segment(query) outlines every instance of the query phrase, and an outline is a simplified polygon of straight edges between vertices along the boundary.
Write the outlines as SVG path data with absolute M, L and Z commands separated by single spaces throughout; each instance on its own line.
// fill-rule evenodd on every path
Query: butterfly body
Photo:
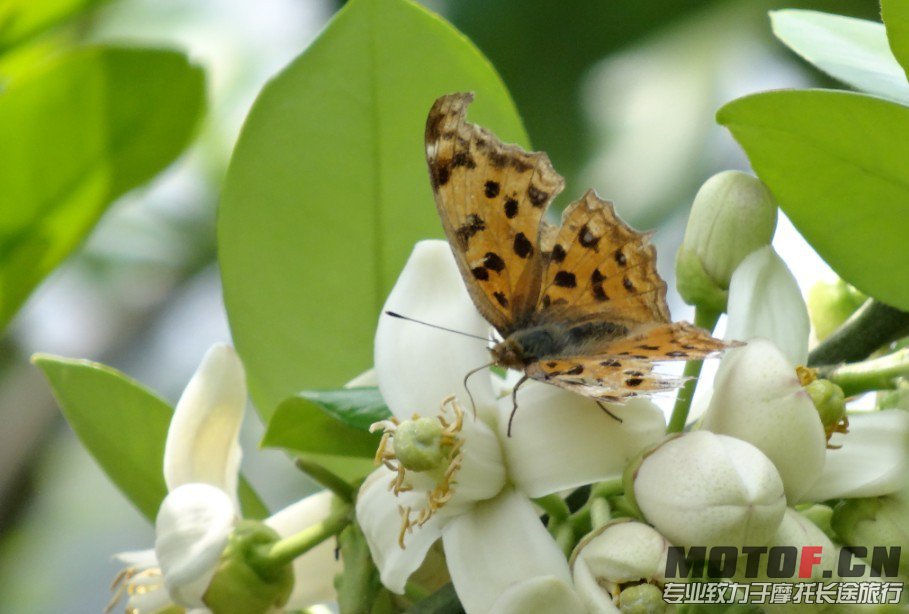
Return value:
M 612 205 L 590 190 L 564 210 L 560 228 L 543 220 L 547 207 L 565 184 L 543 152 L 530 152 L 502 142 L 489 131 L 466 121 L 466 110 L 473 97 L 469 94 L 452 94 L 439 98 L 430 110 L 425 133 L 427 160 L 438 212 L 463 279 L 477 309 L 503 339 L 490 349 L 495 364 L 524 372 L 525 376 L 601 400 L 615 401 L 678 387 L 682 381 L 653 371 L 657 361 L 702 359 L 728 346 L 692 324 L 671 321 L 665 299 L 666 285 L 655 270 L 656 254 L 647 234 L 637 232 L 617 217 Z

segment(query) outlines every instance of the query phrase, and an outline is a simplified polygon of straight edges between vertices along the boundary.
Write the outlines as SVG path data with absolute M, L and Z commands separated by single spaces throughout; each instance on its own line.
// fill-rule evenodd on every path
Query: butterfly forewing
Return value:
M 563 179 L 554 171 L 545 153 L 527 153 L 516 146 L 504 144 L 488 131 L 466 121 L 466 109 L 473 96 L 468 94 L 452 94 L 438 99 L 430 111 L 426 128 L 426 152 L 437 208 L 460 270 L 473 300 L 481 314 L 505 336 L 529 317 L 535 309 L 539 291 L 543 260 L 539 238 L 541 220 L 550 201 L 562 189 Z
M 647 236 L 629 227 L 616 216 L 612 204 L 599 198 L 591 189 L 579 200 L 571 204 L 564 212 L 562 224 L 551 250 L 551 255 L 543 275 L 539 306 L 543 319 L 570 320 L 602 319 L 632 327 L 638 324 L 669 321 L 669 313 L 665 301 L 666 285 L 655 269 L 656 253 Z

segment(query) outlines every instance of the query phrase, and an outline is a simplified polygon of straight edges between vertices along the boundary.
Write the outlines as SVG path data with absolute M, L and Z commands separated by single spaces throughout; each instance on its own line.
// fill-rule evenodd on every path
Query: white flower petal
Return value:
M 130 567 L 138 569 L 145 569 L 159 566 L 158 562 L 153 548 L 144 550 L 128 551 L 115 554 L 114 558 L 118 561 Z
M 773 343 L 766 340 L 752 340 L 747 346 L 730 350 L 723 359 L 715 380 L 712 398 L 699 428 L 745 440 L 760 449 L 775 465 L 783 481 L 788 501 L 796 501 L 818 479 L 824 466 L 827 441 L 823 426 L 813 402 L 799 382 L 793 367 Z
M 206 353 L 199 367 L 180 398 L 170 425 L 166 442 L 164 460 L 164 475 L 169 491 L 187 483 L 207 483 L 235 497 L 241 453 L 238 437 L 247 400 L 245 375 L 241 362 L 233 349 L 225 344 L 216 344 Z
M 415 412 L 424 415 L 435 415 L 443 398 L 454 393 L 464 408 L 471 408 L 470 402 L 462 381 L 469 371 L 490 362 L 491 358 L 484 341 L 385 315 L 388 310 L 429 323 L 485 338 L 490 328 L 477 311 L 468 294 L 448 244 L 443 241 L 423 241 L 417 244 L 388 298 L 380 317 L 375 340 L 375 366 L 380 390 L 391 411 L 400 419 L 410 418 Z M 491 405 L 494 399 L 489 372 L 484 370 L 470 379 L 469 388 L 479 408 Z
M 464 507 L 471 505 L 476 501 L 491 498 L 501 491 L 507 481 L 506 468 L 499 439 L 485 423 L 468 413 L 463 417 L 464 422 L 460 436 L 463 440 L 461 465 L 455 477 L 454 493 L 450 501 L 442 508 L 441 513 L 445 516 L 460 513 Z
M 873 497 L 894 493 L 904 487 L 909 464 L 907 449 L 909 445 L 909 412 L 901 410 L 883 410 L 850 416 L 849 432 L 843 435 L 835 434 L 830 443 L 841 448 L 828 450 L 824 469 L 819 479 L 801 498 L 805 501 L 822 501 L 834 498 Z
M 288 610 L 303 609 L 313 604 L 337 600 L 337 596 L 334 586 L 334 577 L 342 571 L 342 564 L 335 556 L 335 540 L 328 539 L 310 551 L 294 560 L 294 589 L 284 608 Z M 291 536 L 327 518 L 331 512 L 333 497 L 331 491 L 322 491 L 292 504 L 265 520 L 265 524 L 278 532 L 282 538 Z
M 551 576 L 533 578 L 509 587 L 495 602 L 490 611 L 499 614 L 525 614 L 529 612 L 543 612 L 565 614 L 583 614 L 586 610 L 578 596 L 570 585 L 562 580 Z
M 609 594 L 599 583 L 586 560 L 579 559 L 574 562 L 572 570 L 576 589 L 589 614 L 616 614 L 620 612 Z
M 166 496 L 159 510 L 156 522 L 156 536 L 155 551 L 167 587 L 173 601 L 186 607 L 204 607 L 202 598 L 215 572 L 236 520 L 233 501 L 221 490 L 207 484 L 196 483 L 180 486 Z
M 379 570 L 382 583 L 391 591 L 401 594 L 408 578 L 422 563 L 428 550 L 441 534 L 440 530 L 441 518 L 435 514 L 423 527 L 414 527 L 413 532 L 406 535 L 403 549 L 399 546 L 398 539 L 401 523 L 400 506 L 409 504 L 418 493 L 402 493 L 398 497 L 387 487 L 394 474 L 383 466 L 368 476 L 360 489 L 356 504 L 356 516 L 366 538 L 374 561 Z
M 607 414 L 591 399 L 565 391 L 551 385 L 529 381 L 521 387 L 517 395 L 518 409 L 514 418 L 511 438 L 506 435 L 508 419 L 513 407 L 511 396 L 499 400 L 500 437 L 504 447 L 511 479 L 518 489 L 532 497 L 536 497 L 594 482 L 621 476 L 627 461 L 643 449 L 657 442 L 663 435 L 666 427 L 664 414 L 656 405 L 646 399 L 634 399 L 622 405 L 606 404 L 612 413 L 622 419 L 621 423 Z
M 768 246 L 755 251 L 745 258 L 733 274 L 730 284 L 727 312 L 728 316 L 726 339 L 746 341 L 756 338 L 770 339 L 794 365 L 806 364 L 810 325 L 806 305 L 795 278 L 772 247 Z
M 468 614 L 491 612 L 496 600 L 511 587 L 536 577 L 550 577 L 570 585 L 570 576 L 566 559 L 539 519 L 531 502 L 523 495 L 509 488 L 493 499 L 478 503 L 469 511 L 451 520 L 442 529 L 443 542 L 447 562 L 454 586 L 464 608 Z
M 837 548 L 826 534 L 815 524 L 792 508 L 787 508 L 781 524 L 768 546 L 795 546 L 800 551 L 800 557 L 804 557 L 803 547 L 820 547 L 820 562 L 812 567 L 811 580 L 822 580 L 824 570 L 829 570 L 832 574 L 836 574 Z M 810 581 L 806 577 L 805 581 Z
M 363 387 L 372 386 L 378 386 L 378 381 L 374 367 L 361 373 L 345 384 L 345 388 Z

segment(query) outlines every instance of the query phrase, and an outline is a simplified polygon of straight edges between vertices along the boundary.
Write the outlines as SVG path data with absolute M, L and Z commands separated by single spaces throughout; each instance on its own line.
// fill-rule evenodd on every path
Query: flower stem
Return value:
M 841 387 L 846 396 L 851 396 L 869 391 L 895 388 L 897 377 L 909 377 L 909 348 L 905 348 L 888 355 L 857 363 L 845 364 L 837 366 L 819 368 L 819 375 L 831 381 Z
M 326 540 L 339 533 L 351 522 L 352 507 L 348 505 L 343 505 L 334 510 L 328 517 L 296 534 L 281 540 L 266 547 L 259 551 L 258 564 L 268 568 L 282 567 Z
M 299 456 L 295 461 L 295 465 L 301 470 L 322 486 L 330 490 L 343 501 L 349 503 L 353 502 L 355 493 L 353 486 L 343 479 L 320 464 L 308 459 Z
M 598 498 L 591 502 L 590 511 L 590 521 L 592 530 L 595 530 L 601 527 L 610 521 L 612 516 L 612 511 L 607 500 Z
M 808 355 L 808 366 L 830 365 L 864 359 L 880 347 L 909 333 L 909 314 L 871 299 L 864 305 L 840 328 L 821 343 Z
M 560 523 L 566 520 L 570 513 L 568 506 L 562 498 L 554 494 L 538 498 L 532 500 L 550 516 L 550 522 Z
M 686 423 L 702 367 L 703 361 L 698 360 L 686 362 L 683 375 L 687 380 L 679 391 L 667 429 L 667 433 L 677 433 L 683 431 Z M 695 325 L 712 333 L 722 312 L 696 307 L 695 312 Z

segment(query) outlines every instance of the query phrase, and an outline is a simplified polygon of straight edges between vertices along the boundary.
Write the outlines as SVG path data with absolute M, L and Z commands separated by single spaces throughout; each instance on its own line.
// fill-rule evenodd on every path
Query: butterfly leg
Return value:
M 512 391 L 512 395 L 513 407 L 512 412 L 510 413 L 507 430 L 507 436 L 511 438 L 511 433 L 513 420 L 518 407 L 517 406 L 516 396 L 520 386 L 529 379 L 529 376 L 523 375 L 519 380 L 515 386 Z
M 617 416 L 610 411 L 602 402 L 597 400 L 595 401 L 600 408 L 611 417 L 620 423 L 623 423 L 622 419 Z

